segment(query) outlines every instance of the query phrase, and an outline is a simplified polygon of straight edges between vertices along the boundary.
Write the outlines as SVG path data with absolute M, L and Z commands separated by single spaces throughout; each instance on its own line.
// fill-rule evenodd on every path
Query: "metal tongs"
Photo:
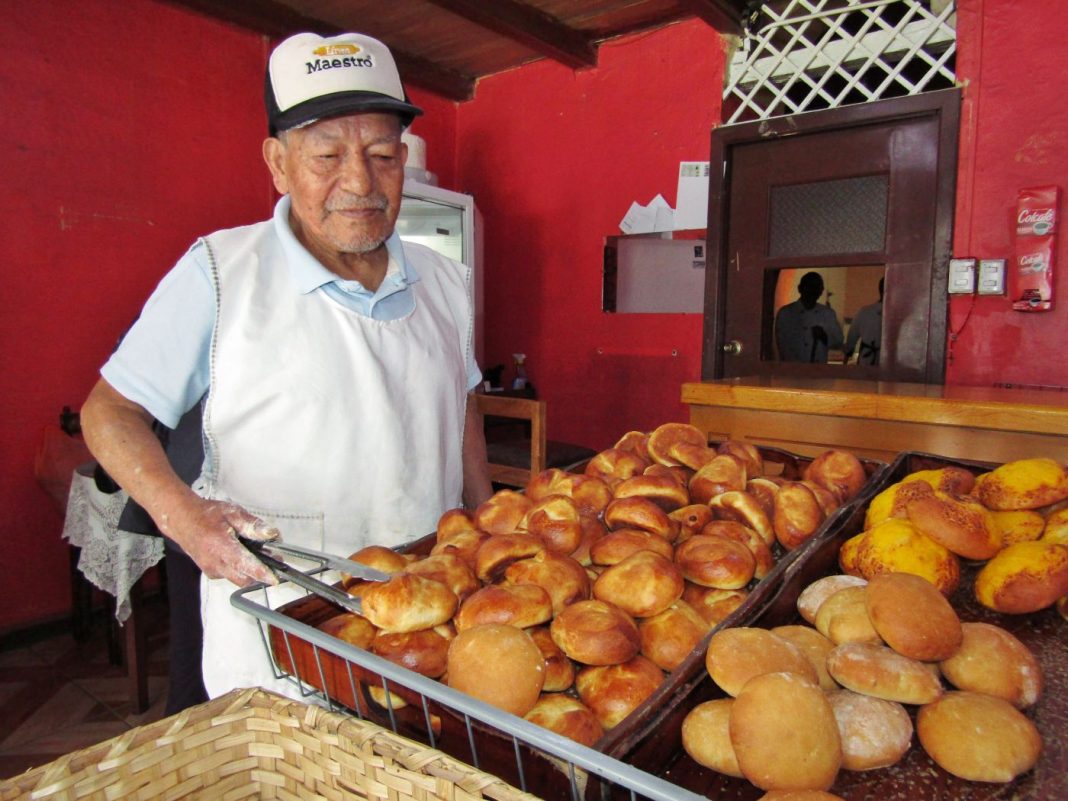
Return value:
M 337 569 L 359 579 L 382 582 L 390 580 L 390 575 L 349 559 L 322 552 L 287 544 L 276 540 L 260 541 L 241 538 L 241 543 L 277 574 L 283 576 L 295 584 L 350 611 L 363 615 L 359 599 L 333 587 L 286 563 L 284 559 L 289 556 L 320 563 L 323 568 Z

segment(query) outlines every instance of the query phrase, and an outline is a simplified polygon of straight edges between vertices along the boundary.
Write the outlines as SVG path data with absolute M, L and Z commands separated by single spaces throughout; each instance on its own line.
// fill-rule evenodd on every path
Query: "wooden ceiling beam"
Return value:
M 335 24 L 304 15 L 275 0 L 165 0 L 172 4 L 278 39 L 304 30 L 326 36 L 346 32 Z M 473 98 L 475 89 L 475 79 L 396 48 L 387 41 L 404 81 L 452 100 L 461 102 Z
M 743 8 L 746 0 L 677 0 L 678 5 L 722 33 L 740 34 L 742 29 Z
M 428 0 L 433 4 L 467 20 L 520 43 L 541 54 L 574 69 L 597 66 L 597 47 L 590 37 L 534 7 L 510 0 Z

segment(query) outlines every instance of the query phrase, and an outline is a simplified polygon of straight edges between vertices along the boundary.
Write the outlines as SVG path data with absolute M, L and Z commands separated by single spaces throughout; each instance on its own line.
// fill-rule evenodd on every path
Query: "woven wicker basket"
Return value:
M 240 690 L 79 751 L 0 783 L 0 798 L 4 801 L 39 799 L 117 800 L 138 799 L 322 799 L 326 801 L 397 801 L 441 799 L 460 801 L 535 799 L 499 779 L 373 724 L 287 699 L 259 689 Z

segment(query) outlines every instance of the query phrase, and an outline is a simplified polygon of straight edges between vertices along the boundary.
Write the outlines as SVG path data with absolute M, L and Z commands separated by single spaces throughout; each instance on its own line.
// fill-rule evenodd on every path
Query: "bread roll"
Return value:
M 848 587 L 864 586 L 868 581 L 862 577 L 845 574 L 837 574 L 828 576 L 818 579 L 807 586 L 800 594 L 796 602 L 798 610 L 804 620 L 814 625 L 819 608 L 825 600 L 839 590 Z
M 707 446 L 707 436 L 699 429 L 689 423 L 668 422 L 659 426 L 650 433 L 646 445 L 652 461 L 668 466 L 681 464 L 674 452 L 675 447 L 681 443 L 686 443 L 696 446 Z
M 443 542 L 462 532 L 477 529 L 473 516 L 470 512 L 461 508 L 453 508 L 443 513 L 439 518 L 436 528 L 436 542 Z
M 651 463 L 648 456 L 643 457 L 632 451 L 619 448 L 611 448 L 600 452 L 590 459 L 585 469 L 585 474 L 603 480 L 609 487 L 613 487 L 621 481 L 639 474 Z
M 1043 674 L 1039 662 L 1027 647 L 1011 633 L 995 625 L 979 622 L 962 623 L 962 643 L 956 653 L 941 662 L 939 666 L 944 677 L 957 689 L 1000 697 L 1021 709 L 1033 705 L 1041 695 L 1043 684 Z
M 585 569 L 572 558 L 547 550 L 528 559 L 513 562 L 505 571 L 505 581 L 510 584 L 533 584 L 542 588 L 550 597 L 553 615 L 557 614 L 567 606 L 577 601 L 589 599 L 591 591 L 591 584 Z
M 594 544 L 608 533 L 607 529 L 599 518 L 590 515 L 582 514 L 581 520 L 583 535 L 577 548 L 569 556 L 585 567 L 592 564 L 591 552 Z
M 889 573 L 873 577 L 864 590 L 868 615 L 875 629 L 886 644 L 904 656 L 926 662 L 943 660 L 953 655 L 960 646 L 962 638 L 961 622 L 954 609 L 937 588 L 924 578 L 906 573 Z
M 564 473 L 558 487 L 560 494 L 566 495 L 572 499 L 582 515 L 600 516 L 613 498 L 612 491 L 608 484 L 601 478 L 582 474 Z
M 566 555 L 574 551 L 580 543 L 583 533 L 578 505 L 569 497 L 564 495 L 550 495 L 535 503 L 528 511 L 520 524 L 520 528 L 543 542 L 549 551 Z
M 741 543 L 720 535 L 697 534 L 679 545 L 675 550 L 674 560 L 687 580 L 700 585 L 722 589 L 740 589 L 747 585 L 755 573 L 756 561 L 749 549 Z
M 838 645 L 827 657 L 827 667 L 832 677 L 842 686 L 855 692 L 905 704 L 926 704 L 938 699 L 943 693 L 937 667 L 904 656 L 885 646 L 856 642 Z
M 613 500 L 605 510 L 604 521 L 610 530 L 625 528 L 632 528 L 644 530 L 660 535 L 670 543 L 677 537 L 678 526 L 661 507 L 646 498 L 635 496 Z
M 679 533 L 675 542 L 682 541 L 699 532 L 703 526 L 711 521 L 713 517 L 711 508 L 706 504 L 690 504 L 669 513 L 669 518 L 679 524 Z
M 538 647 L 526 632 L 513 626 L 490 623 L 477 626 L 460 632 L 450 644 L 448 652 L 447 682 L 450 687 L 518 716 L 523 716 L 533 708 L 540 695 L 545 676 L 545 662 Z
M 1068 545 L 1068 508 L 1060 508 L 1050 513 L 1045 519 L 1044 526 L 1041 535 L 1041 540 L 1045 542 L 1050 542 Z M 1006 546 L 1011 543 L 1005 542 Z
M 975 493 L 984 506 L 992 510 L 1036 509 L 1068 498 L 1068 467 L 1050 458 L 1040 457 L 1009 462 L 980 477 L 975 488 Z
M 378 545 L 371 545 L 363 548 L 350 555 L 348 560 L 360 563 L 378 571 L 392 575 L 405 569 L 409 563 L 409 559 L 390 548 Z M 355 578 L 346 573 L 342 573 L 342 583 L 347 584 Z
M 642 550 L 636 552 L 617 564 L 606 569 L 593 584 L 592 593 L 595 598 L 613 604 L 633 617 L 650 617 L 663 611 L 680 598 L 684 588 L 683 576 L 679 569 L 670 559 L 648 550 Z
M 718 455 L 714 449 L 706 445 L 696 444 L 685 442 L 680 442 L 673 447 L 672 452 L 674 458 L 679 462 L 681 466 L 693 471 L 698 470 Z
M 1048 521 L 1038 512 L 1033 510 L 1008 510 L 990 512 L 999 536 L 1002 548 L 1018 542 L 1039 540 Z
M 748 477 L 758 477 L 763 476 L 764 472 L 763 456 L 758 446 L 744 440 L 725 440 L 716 447 L 717 453 L 732 455 L 742 460 Z
M 414 561 L 405 568 L 405 572 L 437 581 L 449 587 L 461 602 L 482 586 L 471 566 L 455 553 L 437 553 Z
M 683 721 L 681 729 L 681 742 L 686 753 L 699 764 L 723 774 L 739 778 L 743 777 L 730 739 L 729 726 L 730 712 L 734 702 L 734 698 L 724 698 L 703 702 L 689 711 Z
M 706 622 L 710 628 L 720 624 L 744 603 L 749 594 L 747 590 L 742 589 L 734 590 L 725 590 L 697 585 L 687 581 L 683 593 L 683 600 L 690 604 Z
M 663 672 L 648 659 L 639 655 L 621 664 L 590 666 L 580 669 L 576 677 L 575 686 L 581 701 L 592 710 L 605 730 L 613 728 L 621 722 L 659 687 L 663 679 Z
M 817 630 L 837 645 L 850 642 L 881 644 L 882 640 L 871 620 L 867 609 L 866 586 L 859 587 L 846 587 L 833 594 L 821 604 L 816 617 L 815 626 Z
M 650 435 L 648 432 L 636 431 L 628 431 L 621 436 L 612 447 L 636 454 L 645 459 L 651 460 L 648 451 L 648 443 Z
M 499 490 L 475 509 L 473 519 L 478 528 L 492 535 L 513 533 L 518 529 L 523 519 L 533 504 L 532 500 L 516 490 Z
M 548 496 L 559 494 L 567 494 L 563 488 L 567 479 L 568 473 L 560 468 L 548 468 L 531 477 L 527 483 L 523 493 L 532 503 L 536 503 Z
M 551 598 L 544 588 L 534 584 L 503 584 L 484 586 L 466 599 L 459 607 L 453 621 L 458 632 L 488 623 L 503 624 L 526 628 L 544 623 L 552 619 L 553 611 Z
M 578 699 L 564 693 L 543 693 L 533 708 L 524 716 L 526 720 L 589 747 L 603 736 L 604 730 L 594 713 Z
M 447 668 L 447 657 L 450 641 L 433 629 L 424 629 L 418 631 L 398 633 L 381 632 L 374 638 L 370 650 L 381 657 L 422 675 L 437 679 L 444 675 Z
M 919 531 L 961 557 L 972 560 L 987 560 L 997 553 L 1001 546 L 1000 532 L 992 515 L 978 500 L 967 496 L 958 497 L 936 491 L 930 495 L 910 502 L 907 507 L 908 519 Z
M 834 449 L 823 452 L 804 468 L 803 478 L 820 485 L 832 493 L 839 504 L 844 503 L 857 495 L 867 482 L 867 475 L 862 463 L 855 455 L 841 450 Z
M 758 477 L 747 480 L 745 491 L 757 501 L 770 522 L 774 513 L 774 500 L 781 483 L 781 479 L 777 480 L 766 477 Z
M 834 649 L 835 643 L 815 629 L 805 625 L 784 625 L 770 629 L 771 633 L 797 646 L 808 659 L 816 671 L 819 686 L 825 690 L 837 689 L 838 685 L 830 675 L 826 666 L 826 661 L 830 651 Z
M 669 513 L 690 503 L 689 492 L 671 475 L 651 475 L 643 474 L 626 479 L 617 484 L 614 489 L 614 497 L 617 499 L 633 497 L 643 497 L 655 503 L 665 511 Z
M 369 648 L 377 632 L 376 628 L 366 618 L 351 612 L 330 618 L 318 626 L 319 630 L 329 635 L 365 650 Z
M 713 680 L 728 695 L 737 696 L 745 685 L 753 678 L 766 673 L 793 672 L 815 685 L 818 681 L 818 673 L 800 648 L 764 629 L 752 627 L 737 627 L 718 630 L 711 636 L 705 658 L 706 669 Z
M 379 629 L 389 632 L 405 632 L 431 628 L 447 621 L 453 616 L 458 605 L 457 596 L 443 583 L 412 574 L 400 573 L 385 582 L 371 582 L 362 592 L 361 603 L 364 616 Z
M 843 797 L 821 790 L 772 790 L 760 797 L 757 801 L 844 801 Z
M 591 563 L 608 566 L 617 564 L 638 551 L 651 551 L 669 559 L 675 554 L 671 543 L 661 535 L 639 529 L 623 528 L 609 532 L 591 544 L 589 554 Z
M 475 567 L 477 578 L 486 583 L 492 583 L 501 579 L 509 565 L 516 561 L 533 557 L 545 549 L 545 545 L 539 538 L 523 533 L 490 535 L 479 547 L 475 557 Z
M 553 619 L 550 628 L 552 639 L 570 659 L 589 665 L 605 665 L 625 662 L 639 653 L 640 637 L 635 621 L 622 610 L 611 604 L 598 600 L 579 601 L 568 607 Z
M 893 572 L 905 572 L 925 577 L 949 598 L 960 583 L 960 559 L 943 546 L 921 533 L 907 520 L 891 518 L 848 540 L 840 547 L 839 564 L 844 572 L 870 579 L 879 574 Z
M 786 550 L 794 550 L 814 535 L 824 520 L 824 511 L 812 489 L 801 482 L 791 482 L 782 484 L 775 496 L 772 523 L 777 540 Z
M 827 693 L 838 726 L 842 748 L 842 768 L 854 771 L 863 771 L 887 767 L 895 764 L 903 757 L 910 747 L 913 734 L 913 725 L 909 714 L 901 704 L 857 693 L 844 689 L 838 689 Z
M 1033 768 L 1042 750 L 1042 738 L 1034 723 L 1004 699 L 976 693 L 953 691 L 918 711 L 916 726 L 918 737 L 927 754 L 943 769 L 956 776 L 971 781 L 994 782 L 1008 782 Z
M 775 565 L 775 559 L 771 549 L 760 534 L 748 526 L 733 520 L 720 519 L 712 521 L 701 530 L 700 534 L 718 535 L 727 537 L 743 544 L 750 552 L 754 559 L 754 566 L 753 578 L 759 580 L 765 577 Z
M 553 640 L 548 626 L 538 626 L 527 630 L 529 634 L 541 652 L 546 664 L 546 674 L 543 686 L 543 693 L 555 693 L 562 692 L 570 688 L 574 682 L 575 672 L 573 663 Z
M 1033 542 L 1020 542 L 1007 547 L 994 556 L 980 571 L 976 577 L 974 587 L 975 597 L 983 605 L 998 612 L 1021 614 L 1037 611 L 1053 604 L 1061 597 L 1068 594 L 1068 546 L 1041 540 Z
M 863 528 L 867 530 L 888 519 L 907 519 L 907 507 L 910 502 L 934 495 L 934 488 L 927 481 L 906 478 L 879 493 L 869 501 L 865 516 Z
M 712 460 L 696 471 L 689 481 L 689 494 L 694 503 L 708 503 L 719 494 L 730 491 L 740 491 L 745 489 L 748 478 L 743 460 L 730 454 L 717 454 Z
M 840 768 L 842 756 L 839 733 L 833 710 L 824 693 L 812 682 L 793 673 L 762 674 L 750 680 L 736 697 L 729 716 L 730 738 L 742 773 L 751 783 L 763 789 L 827 789 L 833 784 Z
M 770 516 L 754 496 L 746 491 L 727 491 L 719 494 L 709 501 L 709 506 L 717 519 L 739 522 L 756 532 L 769 549 L 775 545 L 776 539 Z
M 642 654 L 664 671 L 670 671 L 679 666 L 699 644 L 709 629 L 708 624 L 693 607 L 680 599 L 661 612 L 638 622 Z
M 445 540 L 438 540 L 431 549 L 430 555 L 450 554 L 461 558 L 472 570 L 476 569 L 477 552 L 483 543 L 491 535 L 476 529 L 454 533 Z

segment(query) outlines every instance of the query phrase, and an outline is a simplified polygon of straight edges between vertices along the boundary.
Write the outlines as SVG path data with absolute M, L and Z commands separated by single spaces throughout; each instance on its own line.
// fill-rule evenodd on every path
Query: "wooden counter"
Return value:
M 1045 455 L 1068 463 L 1068 391 L 930 385 L 850 380 L 744 378 L 688 383 L 682 385 L 682 401 L 690 405 L 690 421 L 714 439 L 744 439 L 810 456 L 832 447 L 844 448 L 864 457 L 888 461 L 901 451 L 919 451 L 961 459 L 995 462 Z

